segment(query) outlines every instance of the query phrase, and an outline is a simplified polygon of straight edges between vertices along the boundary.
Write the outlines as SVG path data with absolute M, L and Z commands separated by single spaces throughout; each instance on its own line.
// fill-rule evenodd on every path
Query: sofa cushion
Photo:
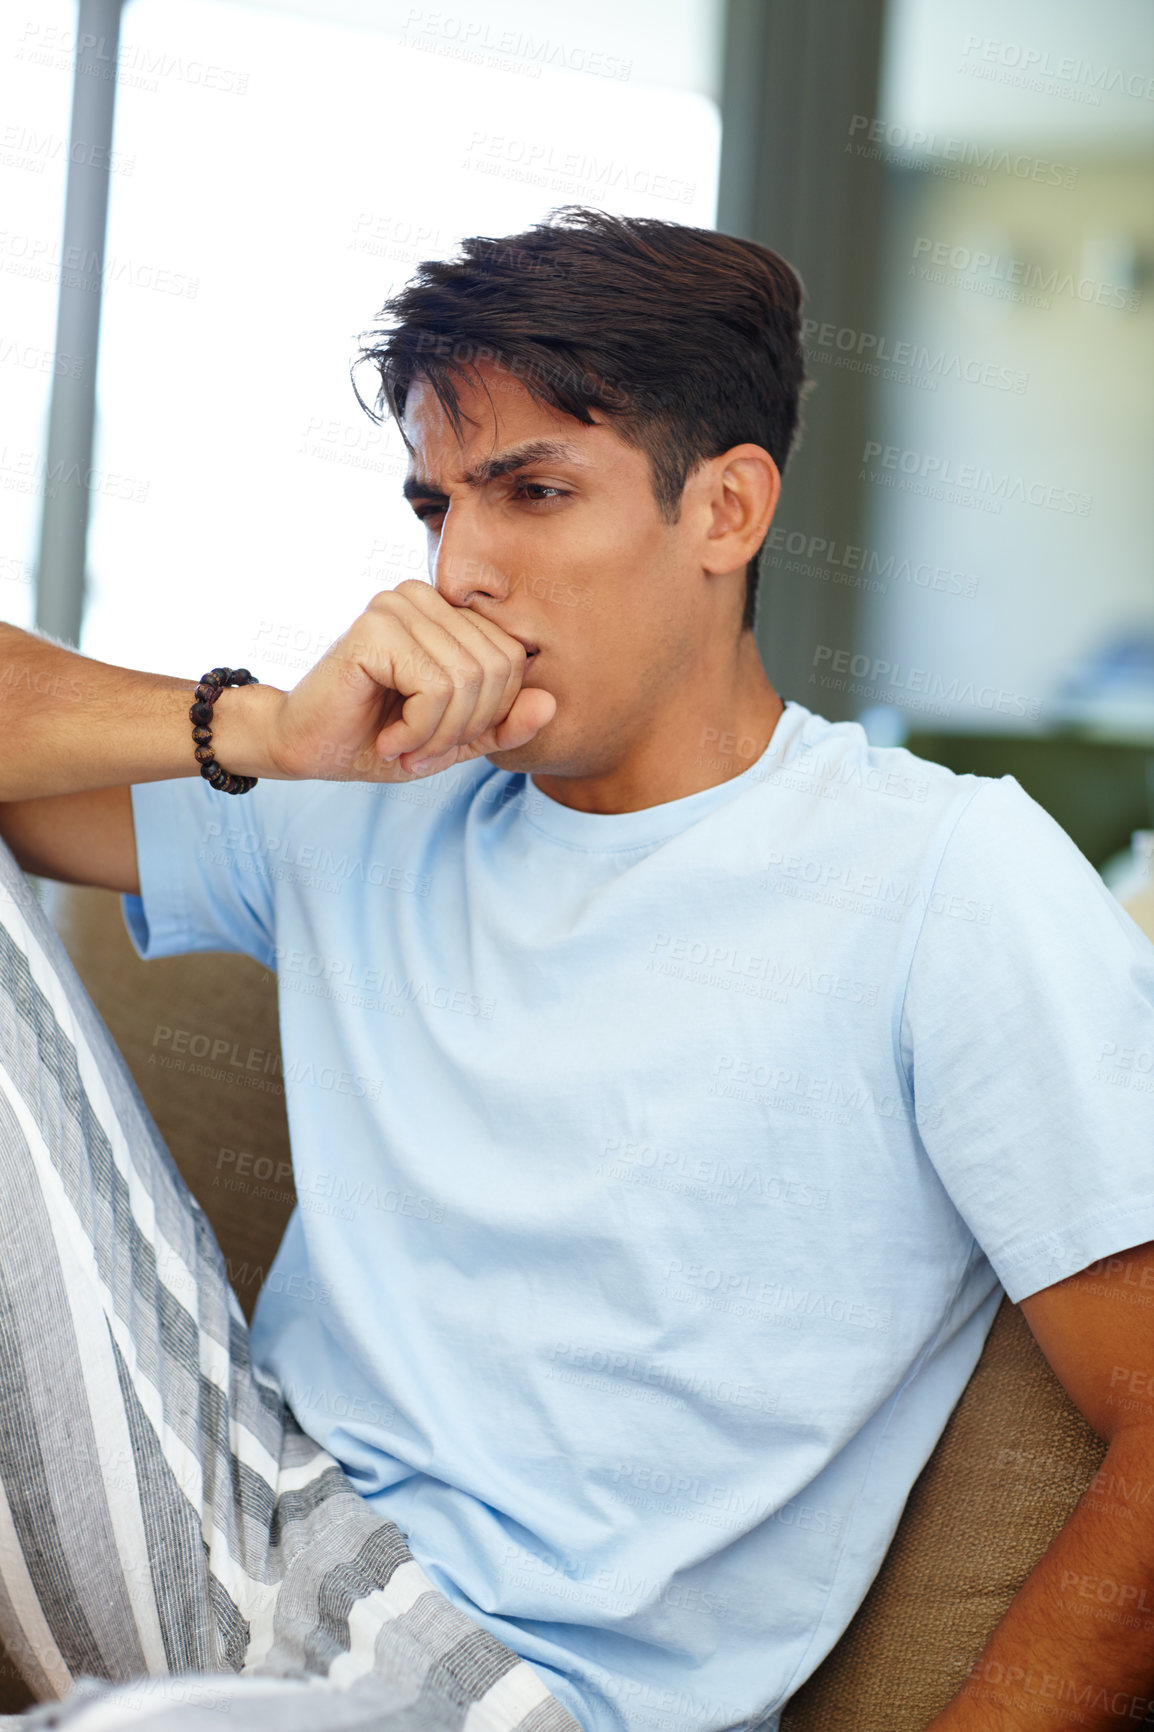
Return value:
M 142 962 L 130 942 L 116 894 L 101 889 L 44 883 L 45 907 L 94 1003 L 113 1036 L 178 1167 L 213 1226 L 243 1311 L 250 1318 L 263 1278 L 282 1238 L 295 1198 L 282 1075 L 275 976 L 252 959 L 238 954 L 201 953 Z

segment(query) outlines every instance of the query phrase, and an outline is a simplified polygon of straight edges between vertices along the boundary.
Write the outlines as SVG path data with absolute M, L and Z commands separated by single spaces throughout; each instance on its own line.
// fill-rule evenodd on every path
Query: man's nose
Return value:
M 488 549 L 481 544 L 476 527 L 460 519 L 455 524 L 452 508 L 446 514 L 438 546 L 434 572 L 434 584 L 437 590 L 452 606 L 467 606 L 476 595 L 503 600 L 509 587 L 507 575 Z

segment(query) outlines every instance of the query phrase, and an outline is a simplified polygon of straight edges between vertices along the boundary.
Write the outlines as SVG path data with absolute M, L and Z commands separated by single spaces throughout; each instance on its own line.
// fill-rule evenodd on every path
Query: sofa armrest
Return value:
M 1067 1519 L 1102 1461 L 1107 1448 L 1062 1389 L 1018 1308 L 1004 1296 L 977 1366 L 933 1453 L 912 1489 L 889 1551 L 859 1610 L 838 1644 L 786 1706 L 780 1732 L 921 1732 L 950 1701 L 1027 1575 Z

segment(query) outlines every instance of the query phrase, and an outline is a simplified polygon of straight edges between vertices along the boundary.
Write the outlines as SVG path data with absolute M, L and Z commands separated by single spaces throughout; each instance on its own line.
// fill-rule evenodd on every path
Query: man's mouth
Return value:
M 539 652 L 540 647 L 527 638 L 522 637 L 516 633 L 509 633 L 518 642 L 519 642 L 526 653 L 527 660 L 535 657 Z

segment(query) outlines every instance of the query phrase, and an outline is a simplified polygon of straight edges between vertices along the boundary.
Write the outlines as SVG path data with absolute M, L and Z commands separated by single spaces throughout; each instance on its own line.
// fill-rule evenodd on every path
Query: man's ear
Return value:
M 702 504 L 706 511 L 706 524 L 700 561 L 704 570 L 721 574 L 743 568 L 761 547 L 777 506 L 781 489 L 781 475 L 772 457 L 763 447 L 746 442 L 708 461 L 694 479 L 700 488 Z

